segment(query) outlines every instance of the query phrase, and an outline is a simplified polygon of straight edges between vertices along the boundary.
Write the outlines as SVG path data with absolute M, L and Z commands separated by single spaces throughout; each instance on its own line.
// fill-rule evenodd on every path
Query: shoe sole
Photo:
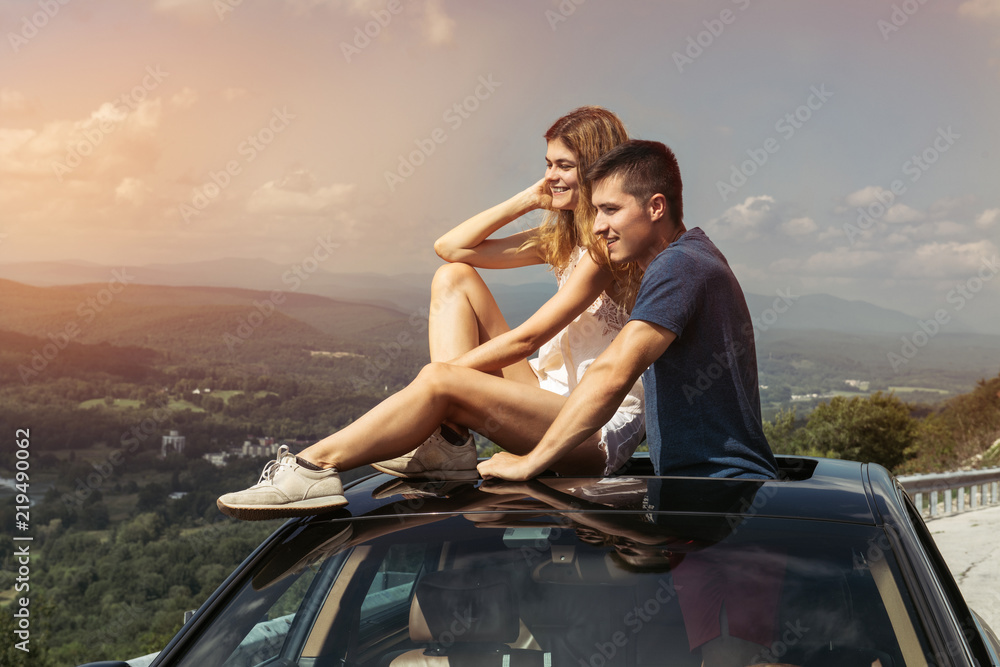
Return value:
M 409 473 L 391 469 L 383 466 L 378 463 L 372 463 L 370 466 L 379 471 L 398 478 L 426 480 L 431 481 L 474 481 L 480 478 L 479 474 L 477 469 L 465 470 L 445 470 L 427 471 L 415 473 Z
M 217 506 L 223 514 L 238 519 L 248 521 L 255 521 L 290 517 L 309 516 L 334 510 L 349 504 L 344 496 L 334 496 L 323 500 L 321 504 L 302 504 L 306 503 L 314 503 L 318 501 L 302 501 L 281 505 L 270 506 L 266 505 L 244 506 L 228 505 L 217 500 Z

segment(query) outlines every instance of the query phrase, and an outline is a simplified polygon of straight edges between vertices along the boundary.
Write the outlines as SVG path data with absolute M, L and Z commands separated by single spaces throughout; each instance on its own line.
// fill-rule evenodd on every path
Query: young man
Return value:
M 612 262 L 637 262 L 646 272 L 630 319 L 606 351 L 594 361 L 543 438 L 531 452 L 518 456 L 503 451 L 477 466 L 482 476 L 522 481 L 540 473 L 606 423 L 634 381 L 645 372 L 647 438 L 655 470 L 659 475 L 736 477 L 765 479 L 776 477 L 776 463 L 762 430 L 753 328 L 743 293 L 724 256 L 698 227 L 687 231 L 683 223 L 680 173 L 673 153 L 661 143 L 633 140 L 604 155 L 587 173 L 593 184 L 592 201 L 598 211 L 593 231 L 606 242 Z

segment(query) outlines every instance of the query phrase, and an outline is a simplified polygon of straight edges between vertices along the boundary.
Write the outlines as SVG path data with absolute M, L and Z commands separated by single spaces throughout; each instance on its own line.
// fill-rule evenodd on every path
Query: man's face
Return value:
M 597 211 L 593 230 L 596 236 L 606 242 L 610 260 L 614 263 L 637 262 L 645 269 L 659 251 L 658 248 L 660 237 L 654 221 L 659 218 L 650 202 L 642 204 L 631 195 L 624 192 L 621 187 L 621 178 L 613 177 L 604 179 L 595 185 L 592 194 L 592 202 Z

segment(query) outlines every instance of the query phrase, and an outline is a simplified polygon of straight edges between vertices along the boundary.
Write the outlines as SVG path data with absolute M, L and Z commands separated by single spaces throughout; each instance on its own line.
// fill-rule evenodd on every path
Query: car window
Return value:
M 363 626 L 374 621 L 382 615 L 394 611 L 408 613 L 411 593 L 418 574 L 423 567 L 427 544 L 396 544 L 388 549 L 382 562 L 379 566 L 361 605 L 360 612 L 360 621 Z
M 751 649 L 744 664 L 777 663 L 796 665 L 926 665 L 927 641 L 884 531 L 872 526 L 761 517 L 747 519 L 617 512 L 604 515 L 445 515 L 420 518 L 420 526 L 400 518 L 353 520 L 349 539 L 327 537 L 345 529 L 335 522 L 311 527 L 276 547 L 272 558 L 265 557 L 191 645 L 177 664 L 202 667 L 270 664 L 283 666 L 418 667 L 437 655 L 447 664 L 530 665 L 534 667 L 697 667 L 723 641 Z M 328 547 L 315 554 L 310 551 L 317 543 Z
M 291 584 L 274 602 L 265 612 L 224 663 L 224 667 L 247 667 L 266 664 L 279 656 L 283 645 L 295 619 L 296 614 L 318 571 L 317 566 L 308 569 Z

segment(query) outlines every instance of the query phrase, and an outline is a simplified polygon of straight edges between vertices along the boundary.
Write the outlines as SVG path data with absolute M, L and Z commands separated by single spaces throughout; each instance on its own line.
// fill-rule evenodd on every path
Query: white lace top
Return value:
M 541 388 L 565 395 L 574 389 L 594 359 L 604 351 L 628 320 L 628 313 L 611 299 L 606 292 L 602 292 L 595 302 L 548 342 L 540 346 L 538 359 L 530 359 L 530 364 L 537 374 Z M 635 414 L 642 414 L 644 397 L 641 376 L 627 395 L 619 410 Z M 585 248 L 577 246 L 572 252 L 567 266 L 555 271 L 559 289 L 563 287 L 585 252 Z

